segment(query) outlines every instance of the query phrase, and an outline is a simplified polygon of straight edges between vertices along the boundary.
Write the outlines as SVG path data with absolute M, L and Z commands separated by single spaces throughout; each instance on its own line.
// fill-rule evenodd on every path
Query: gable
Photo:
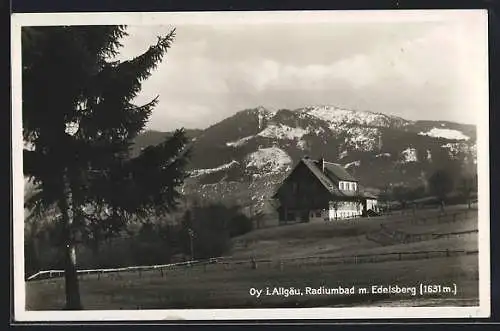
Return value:
M 305 161 L 306 160 L 301 160 L 285 179 L 278 188 L 272 198 L 276 198 L 282 189 L 286 189 L 289 185 L 306 180 L 307 181 L 312 181 L 318 184 L 319 189 L 323 188 L 325 193 L 330 193 L 329 182 L 327 182 L 327 179 L 320 179 L 315 172 L 311 171 L 312 170 Z
M 314 160 L 307 159 L 300 160 L 308 169 L 321 183 L 330 193 L 332 190 L 332 188 L 336 186 L 334 182 L 319 169 Z
M 343 167 L 338 164 L 326 162 L 324 163 L 325 169 L 323 173 L 320 161 L 316 161 L 308 158 L 303 158 L 295 167 L 274 193 L 272 198 L 275 199 L 288 193 L 285 192 L 297 190 L 298 184 L 300 183 L 309 182 L 310 184 L 317 185 L 316 189 L 318 193 L 323 192 L 327 194 L 331 197 L 362 197 L 363 194 L 357 179 L 347 172 Z M 340 190 L 339 186 L 339 182 L 355 182 L 358 190 Z
M 311 159 L 303 158 L 298 164 L 286 179 L 280 187 L 281 188 L 288 181 L 296 176 L 299 171 L 301 172 L 306 169 L 311 175 L 312 180 L 317 180 L 327 193 L 337 196 L 348 196 L 351 194 L 346 194 L 338 189 L 338 181 L 335 177 L 327 175 L 329 173 L 324 173 L 318 166 L 317 162 Z

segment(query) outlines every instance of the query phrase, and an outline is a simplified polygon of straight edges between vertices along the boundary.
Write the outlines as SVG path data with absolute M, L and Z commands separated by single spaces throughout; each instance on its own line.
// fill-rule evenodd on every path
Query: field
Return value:
M 257 230 L 235 239 L 231 255 L 215 264 L 197 265 L 138 272 L 125 272 L 100 275 L 93 274 L 80 276 L 82 299 L 85 309 L 138 309 L 292 307 L 391 305 L 420 306 L 472 306 L 478 304 L 477 211 L 458 207 L 448 210 L 446 216 L 439 216 L 436 210 L 419 211 L 414 215 L 397 214 L 373 218 L 363 218 L 330 223 L 300 224 Z M 61 309 L 64 305 L 63 279 L 55 278 L 27 282 L 27 309 L 40 310 Z M 445 289 L 456 288 L 456 292 L 418 295 L 371 293 L 371 285 L 377 285 L 419 288 L 420 283 L 432 285 L 440 285 Z M 249 294 L 251 288 L 259 289 L 290 288 L 300 289 L 300 295 L 263 295 L 258 298 Z M 317 288 L 321 286 L 332 288 L 355 288 L 355 294 L 315 295 L 306 292 L 306 287 Z M 400 242 L 397 237 L 390 237 L 395 232 L 410 234 L 449 234 L 434 239 L 412 242 Z M 369 238 L 377 238 L 376 234 L 383 234 L 387 240 L 382 244 Z M 358 292 L 363 288 L 369 289 L 368 293 Z M 418 257 L 404 253 L 418 253 Z

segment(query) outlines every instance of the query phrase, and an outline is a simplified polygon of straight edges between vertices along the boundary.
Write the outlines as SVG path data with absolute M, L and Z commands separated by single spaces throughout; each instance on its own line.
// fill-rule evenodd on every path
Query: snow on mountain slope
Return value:
M 201 169 L 193 170 L 191 173 L 191 177 L 196 177 L 213 173 L 223 170 L 226 170 L 239 164 L 240 163 L 234 160 L 230 162 L 222 165 L 218 167 L 209 169 Z
M 456 130 L 439 128 L 432 128 L 432 129 L 426 132 L 421 132 L 417 134 L 422 135 L 433 137 L 436 138 L 443 138 L 453 140 L 467 140 L 471 139 L 460 131 Z
M 361 165 L 361 161 L 357 160 L 358 161 L 355 161 L 345 164 L 344 167 L 345 168 L 347 169 L 352 167 L 354 166 L 359 167 Z
M 396 117 L 368 111 L 362 111 L 350 110 L 332 106 L 316 106 L 312 107 L 307 107 L 300 110 L 301 111 L 330 123 L 334 127 L 343 124 L 353 124 L 370 126 L 387 127 L 391 125 L 396 125 L 400 126 L 409 123 L 409 121 Z
M 276 114 L 276 111 L 274 110 L 269 109 L 262 106 L 257 106 L 259 107 L 255 108 L 256 113 L 266 119 L 268 119 L 272 117 Z
M 186 187 L 187 194 L 197 194 L 209 199 L 223 199 L 243 205 L 258 205 L 266 201 L 296 163 L 306 155 L 316 158 L 322 157 L 333 162 L 337 162 L 350 169 L 355 169 L 356 176 L 365 186 L 375 188 L 384 187 L 389 183 L 404 183 L 408 185 L 420 185 L 418 178 L 421 171 L 429 174 L 446 164 L 446 159 L 453 159 L 468 165 L 472 169 L 476 158 L 475 145 L 475 127 L 452 122 L 424 121 L 408 121 L 398 117 L 365 111 L 347 110 L 332 106 L 321 106 L 295 109 L 281 109 L 274 112 L 261 107 L 243 110 L 196 134 L 197 140 L 192 143 L 193 156 L 190 160 L 190 169 L 194 169 Z M 163 141 L 164 134 L 157 137 L 156 141 Z M 445 142 L 444 137 L 451 139 Z
M 355 126 L 347 129 L 346 132 L 348 136 L 345 140 L 346 145 L 353 149 L 365 151 L 372 151 L 377 149 L 380 135 L 379 129 L 375 128 L 371 128 L 365 127 Z
M 348 154 L 349 154 L 347 150 L 343 150 L 339 155 L 339 160 L 344 158 L 348 156 Z
M 469 144 L 462 142 L 458 142 L 454 143 L 448 143 L 440 146 L 443 147 L 441 148 L 447 149 L 451 158 L 455 159 L 458 157 L 459 153 L 467 154 L 471 154 L 473 158 L 477 157 L 477 153 L 476 144 Z
M 276 125 L 273 124 L 269 125 L 262 131 L 257 135 L 269 138 L 286 139 L 293 140 L 303 138 L 301 137 L 309 132 L 299 127 L 293 128 L 286 125 L 280 124 Z
M 380 127 L 402 126 L 412 122 L 397 117 L 366 111 L 349 110 L 331 106 L 316 106 L 296 109 L 292 111 L 288 110 L 270 111 L 262 107 L 260 107 L 248 111 L 258 118 L 258 132 L 226 143 L 226 146 L 235 147 L 241 146 L 256 136 L 282 140 L 297 140 L 297 147 L 303 150 L 307 149 L 307 141 L 303 140 L 304 135 L 309 135 L 321 136 L 325 134 L 325 130 L 332 132 L 337 136 L 342 135 L 346 136 L 345 143 L 347 148 L 362 151 L 373 151 L 377 149 L 380 135 Z
M 284 151 L 277 147 L 261 148 L 250 154 L 246 158 L 246 169 L 255 168 L 262 172 L 273 173 L 277 173 L 289 170 L 293 162 L 289 155 Z
M 249 136 L 242 138 L 235 141 L 229 142 L 226 143 L 226 146 L 234 147 L 238 147 L 243 145 L 248 141 L 255 137 L 256 136 Z

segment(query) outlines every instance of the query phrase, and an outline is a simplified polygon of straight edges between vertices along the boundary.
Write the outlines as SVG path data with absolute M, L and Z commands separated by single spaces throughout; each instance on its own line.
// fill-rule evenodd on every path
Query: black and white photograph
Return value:
M 69 320 L 354 319 L 448 317 L 453 318 L 488 317 L 490 313 L 489 246 L 488 39 L 486 10 L 383 10 L 375 11 L 342 11 L 16 14 L 12 16 L 12 50 L 14 213 L 15 317 L 22 320 Z

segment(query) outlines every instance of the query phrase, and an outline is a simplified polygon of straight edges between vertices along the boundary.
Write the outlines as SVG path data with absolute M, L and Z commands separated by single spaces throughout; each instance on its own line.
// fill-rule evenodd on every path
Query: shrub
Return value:
M 184 253 L 197 259 L 203 259 L 222 255 L 230 249 L 230 238 L 236 236 L 246 233 L 252 230 L 252 220 L 239 211 L 238 207 L 229 207 L 222 204 L 212 204 L 205 206 L 196 206 L 187 211 L 183 218 L 183 224 L 181 232 L 179 236 Z

